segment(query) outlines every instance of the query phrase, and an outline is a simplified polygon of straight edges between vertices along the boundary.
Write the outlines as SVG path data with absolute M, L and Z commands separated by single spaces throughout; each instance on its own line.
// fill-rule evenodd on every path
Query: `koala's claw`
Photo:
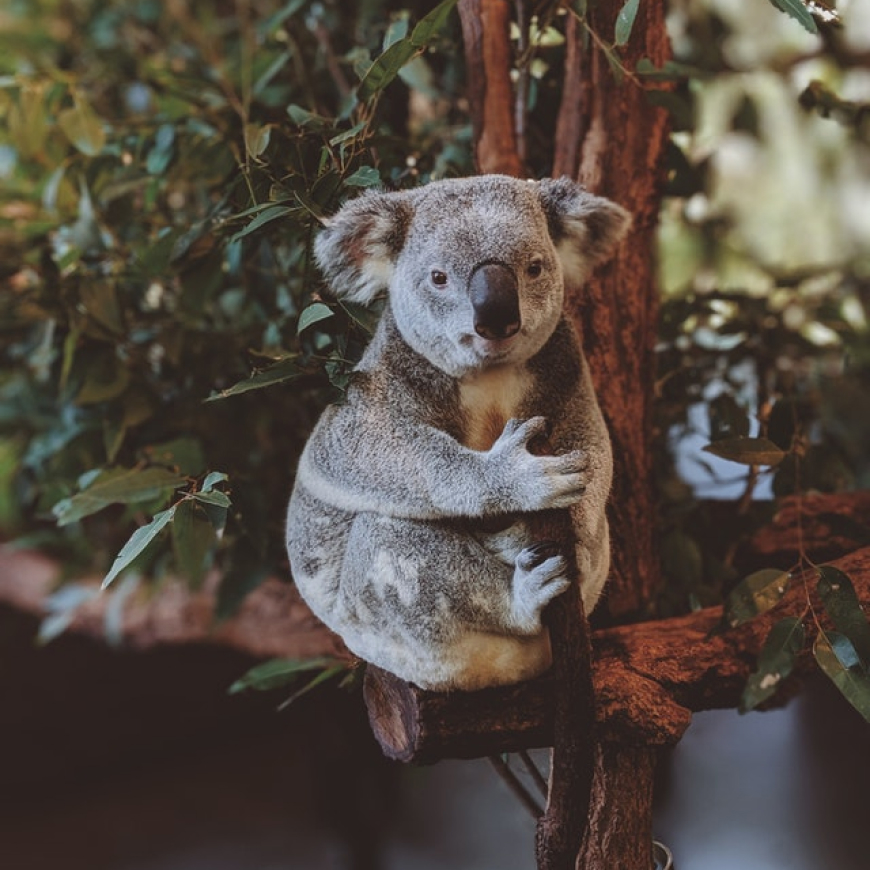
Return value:
M 561 555 L 561 548 L 558 542 L 550 540 L 544 540 L 531 545 L 523 550 L 517 557 L 517 564 L 525 570 L 530 571 L 539 566 L 549 559 Z

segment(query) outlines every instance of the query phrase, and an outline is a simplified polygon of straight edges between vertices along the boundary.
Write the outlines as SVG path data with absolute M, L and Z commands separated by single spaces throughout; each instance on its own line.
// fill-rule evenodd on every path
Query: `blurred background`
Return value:
M 165 868 L 523 868 L 533 866 L 533 821 L 482 761 L 403 769 L 384 761 L 369 735 L 359 691 L 338 689 L 339 673 L 279 712 L 280 703 L 340 662 L 340 652 L 284 588 L 283 509 L 300 447 L 324 403 L 339 396 L 377 315 L 324 297 L 308 255 L 318 221 L 348 196 L 375 184 L 394 189 L 473 170 L 460 29 L 447 3 L 422 52 L 378 87 L 359 83 L 391 44 L 403 46 L 435 2 L 63 0 L 7 0 L 0 10 L 0 628 L 0 857 L 15 870 Z M 625 87 L 667 81 L 649 97 L 668 107 L 673 129 L 657 250 L 662 301 L 658 356 L 656 464 L 664 583 L 648 615 L 663 617 L 722 602 L 741 575 L 735 551 L 774 514 L 777 499 L 797 492 L 852 493 L 870 483 L 870 112 L 870 0 L 841 0 L 835 8 L 793 0 L 671 0 L 668 16 L 675 60 L 663 69 L 622 70 L 612 34 L 595 34 Z M 868 725 L 820 675 L 785 706 L 762 713 L 702 712 L 660 770 L 655 834 L 674 851 L 678 870 L 867 868 L 861 835 L 869 814 L 861 787 L 870 773 Z M 518 63 L 529 78 L 529 167 L 547 175 L 569 14 L 584 17 L 584 3 L 537 2 Z M 762 434 L 788 455 L 777 466 L 755 472 L 703 448 L 731 437 Z M 276 655 L 318 664 L 268 692 L 227 692 L 252 666 Z M 852 517 L 833 530 L 866 545 L 870 530 Z

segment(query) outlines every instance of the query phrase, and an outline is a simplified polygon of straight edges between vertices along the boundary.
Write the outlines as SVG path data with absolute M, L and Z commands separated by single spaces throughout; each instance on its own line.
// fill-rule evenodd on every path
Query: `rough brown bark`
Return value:
M 475 160 L 479 173 L 500 173 L 518 177 L 524 175 L 524 168 L 518 152 L 513 109 L 514 104 L 510 75 L 512 61 L 509 31 L 511 7 L 507 0 L 460 0 L 458 7 L 462 26 L 467 72 L 467 93 L 474 130 Z
M 592 870 L 599 867 L 608 870 L 649 870 L 652 866 L 652 810 L 653 788 L 657 750 L 651 747 L 604 741 L 596 747 L 594 783 L 587 830 L 576 863 L 577 870 Z
M 582 64 L 583 53 L 582 34 L 577 18 L 570 15 L 566 25 L 566 44 L 561 99 L 556 125 L 554 141 L 553 177 L 567 176 L 572 178 L 577 177 L 582 129 L 582 115 L 581 108 L 583 104 L 584 84 Z
M 741 562 L 756 566 L 789 568 L 797 559 L 801 551 L 816 563 L 837 558 L 863 545 L 870 544 L 870 491 L 845 493 L 793 496 L 782 499 L 772 522 L 758 530 L 739 554 Z
M 663 179 L 663 159 L 668 139 L 667 113 L 649 104 L 645 91 L 631 76 L 618 83 L 600 49 L 592 41 L 589 51 L 581 53 L 582 27 L 574 25 L 572 53 L 581 57 L 580 86 L 569 68 L 571 94 L 582 99 L 572 110 L 580 116 L 571 122 L 581 131 L 578 179 L 592 191 L 610 197 L 627 208 L 635 217 L 632 231 L 614 259 L 567 301 L 580 333 L 613 443 L 616 463 L 610 510 L 613 539 L 613 571 L 607 594 L 607 608 L 614 617 L 642 611 L 659 584 L 658 555 L 654 543 L 655 511 L 651 469 L 652 404 L 654 392 L 654 347 L 658 309 L 654 259 L 652 253 Z M 664 19 L 664 3 L 642 3 L 628 44 L 619 54 L 628 71 L 645 55 L 659 66 L 670 54 Z M 622 2 L 589 3 L 588 26 L 605 41 L 612 41 L 615 19 Z M 573 108 L 563 101 L 563 125 Z M 568 152 L 562 165 L 572 165 L 574 158 Z M 565 148 L 574 133 L 563 132 Z

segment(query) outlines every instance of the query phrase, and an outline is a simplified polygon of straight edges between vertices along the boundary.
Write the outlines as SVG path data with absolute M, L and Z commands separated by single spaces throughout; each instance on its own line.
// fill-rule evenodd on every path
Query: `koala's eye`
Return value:
M 448 278 L 447 274 L 439 270 L 433 270 L 431 273 L 431 280 L 432 284 L 438 287 L 445 287 L 448 283 Z
M 543 271 L 543 264 L 541 260 L 535 259 L 527 266 L 527 274 L 533 278 L 539 277 Z

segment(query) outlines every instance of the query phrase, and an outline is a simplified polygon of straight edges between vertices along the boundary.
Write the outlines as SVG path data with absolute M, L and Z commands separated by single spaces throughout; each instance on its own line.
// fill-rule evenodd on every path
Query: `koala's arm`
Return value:
M 569 506 L 581 497 L 585 489 L 586 456 L 579 450 L 559 456 L 536 456 L 527 451 L 528 442 L 547 427 L 541 416 L 524 422 L 509 420 L 501 435 L 488 451 L 477 451 L 465 447 L 447 433 L 422 422 L 391 419 L 374 408 L 359 409 L 346 405 L 327 409 L 312 434 L 300 461 L 297 479 L 312 494 L 335 507 L 354 512 L 369 511 L 392 517 L 427 520 L 455 517 L 481 517 Z

